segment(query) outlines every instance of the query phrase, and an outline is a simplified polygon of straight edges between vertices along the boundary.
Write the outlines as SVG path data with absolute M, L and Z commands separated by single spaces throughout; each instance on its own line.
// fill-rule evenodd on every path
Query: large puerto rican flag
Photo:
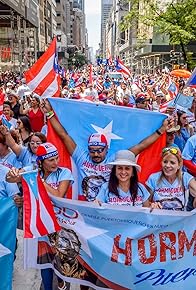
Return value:
M 58 97 L 60 94 L 60 77 L 59 73 L 57 53 L 56 46 L 56 38 L 54 38 L 47 50 L 45 52 L 38 60 L 29 70 L 25 72 L 25 77 L 27 86 L 31 89 L 30 90 L 34 92 L 43 98 L 50 97 Z
M 22 182 L 24 197 L 24 238 L 36 238 L 42 236 L 44 236 L 57 231 L 61 229 L 57 221 L 51 201 L 42 181 L 36 169 L 35 171 L 25 172 L 22 175 Z
M 55 112 L 57 117 L 63 126 L 78 145 L 87 150 L 88 143 L 88 137 L 93 133 L 97 132 L 105 134 L 110 144 L 109 151 L 113 153 L 121 149 L 127 149 L 137 144 L 145 138 L 149 136 L 157 130 L 161 125 L 166 116 L 160 113 L 137 109 L 133 109 L 108 105 L 99 105 L 92 103 L 71 100 L 67 100 L 60 98 L 50 98 L 49 100 Z M 140 154 L 139 159 L 140 164 L 144 170 L 142 170 L 140 177 L 140 181 L 145 182 L 149 175 L 152 173 L 160 170 L 161 155 L 161 149 L 166 146 L 165 140 L 165 136 L 162 136 L 151 146 Z M 77 180 L 77 173 L 71 158 L 66 150 L 64 145 L 53 130 L 49 121 L 48 123 L 48 141 L 53 143 L 58 149 L 60 153 L 60 165 L 70 168 L 74 174 L 75 180 Z M 73 182 L 75 187 L 72 190 L 67 196 L 69 198 L 77 199 L 77 182 Z

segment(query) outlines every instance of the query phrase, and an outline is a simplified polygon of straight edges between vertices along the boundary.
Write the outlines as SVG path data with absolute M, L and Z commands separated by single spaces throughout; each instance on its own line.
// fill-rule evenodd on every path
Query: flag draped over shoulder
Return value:
M 34 171 L 28 172 L 23 173 L 22 183 L 24 195 L 24 238 L 33 238 L 42 236 L 58 231 L 60 227 L 56 219 L 51 201 L 38 173 L 35 169 Z
M 1 227 L 0 242 L 0 289 L 11 290 L 12 288 L 12 280 L 13 266 L 14 256 L 16 241 L 16 230 L 17 224 L 18 210 L 14 203 L 13 199 L 11 198 L 5 197 L 1 197 L 0 200 L 0 223 Z
M 157 130 L 161 125 L 166 116 L 160 113 L 136 109 L 105 105 L 97 105 L 97 104 L 57 98 L 51 98 L 49 100 L 60 122 L 69 134 L 78 145 L 87 150 L 87 143 L 89 135 L 96 132 L 104 134 L 108 137 L 109 150 L 112 154 L 121 149 L 127 149 L 137 144 Z M 138 160 L 143 164 L 143 169 L 140 178 L 143 181 L 153 172 L 160 170 L 160 154 L 161 150 L 165 145 L 165 137 L 162 136 L 152 145 L 142 153 Z M 70 157 L 63 144 L 52 131 L 49 125 L 49 140 L 56 145 L 60 153 L 61 165 L 64 165 L 62 163 L 73 171 L 72 164 Z
M 48 97 L 59 96 L 60 94 L 60 76 L 58 72 L 58 60 L 56 48 L 56 38 L 54 38 L 47 50 L 45 52 L 30 69 L 26 72 L 25 73 L 25 77 L 27 86 L 34 92 L 40 96 L 44 98 Z

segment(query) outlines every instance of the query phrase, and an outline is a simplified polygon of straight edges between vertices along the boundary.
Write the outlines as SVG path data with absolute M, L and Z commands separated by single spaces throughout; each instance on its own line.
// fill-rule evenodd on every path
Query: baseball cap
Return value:
M 44 143 L 38 146 L 36 154 L 37 156 L 37 160 L 45 160 L 45 159 L 53 157 L 58 155 L 58 151 L 56 147 L 52 144 L 48 142 L 46 143 Z
M 143 97 L 146 98 L 146 94 L 142 92 L 141 92 L 137 94 L 136 97 L 137 98 Z
M 149 100 L 144 96 L 140 96 L 142 97 L 138 97 L 135 101 L 136 104 L 141 103 L 142 103 L 147 100 Z
M 133 152 L 132 152 L 128 150 L 120 150 L 116 153 L 115 158 L 116 159 L 112 162 L 111 162 L 107 164 L 114 165 L 123 165 L 132 166 L 136 167 L 136 170 L 139 171 L 141 170 L 141 168 L 136 162 L 136 158 Z
M 88 140 L 88 146 L 103 146 L 103 147 L 107 146 L 107 140 L 105 136 L 105 135 L 98 133 L 93 133 L 95 134 L 91 134 Z

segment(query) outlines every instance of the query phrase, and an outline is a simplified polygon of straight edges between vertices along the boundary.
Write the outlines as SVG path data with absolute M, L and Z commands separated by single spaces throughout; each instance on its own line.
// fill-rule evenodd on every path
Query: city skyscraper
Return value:
M 103 49 L 103 45 L 105 32 L 106 24 L 110 11 L 113 5 L 113 0 L 101 0 L 101 50 Z
M 73 8 L 75 8 L 79 9 L 84 12 L 84 0 L 74 0 L 73 3 Z

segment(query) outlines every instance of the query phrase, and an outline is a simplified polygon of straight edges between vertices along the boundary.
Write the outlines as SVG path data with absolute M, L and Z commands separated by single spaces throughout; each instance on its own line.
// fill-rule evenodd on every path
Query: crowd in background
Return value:
M 124 205 L 155 207 L 164 209 L 191 210 L 195 207 L 196 185 L 196 89 L 185 86 L 185 79 L 171 76 L 169 72 L 163 71 L 148 75 L 134 75 L 126 78 L 121 74 L 94 66 L 91 81 L 88 68 L 78 71 L 67 71 L 62 78 L 61 97 L 74 100 L 77 107 L 77 101 L 92 102 L 103 105 L 122 106 L 141 110 L 141 119 L 144 110 L 167 113 L 169 121 L 165 124 L 150 137 L 153 143 L 166 131 L 166 147 L 162 153 L 162 170 L 150 176 L 145 186 L 138 182 L 137 172 L 146 168 L 140 168 L 135 158 L 149 143 L 145 140 L 141 147 L 133 148 L 118 151 L 115 156 L 107 156 L 108 144 L 103 135 L 90 136 L 87 146 L 88 152 L 84 153 L 71 138 L 55 117 L 50 104 L 40 100 L 39 96 L 31 92 L 26 85 L 24 77 L 9 71 L 0 73 L 0 98 L 2 100 L 0 135 L 0 160 L 3 176 L 7 176 L 7 181 L 12 182 L 4 191 L 0 192 L 0 196 L 13 196 L 17 205 L 21 208 L 23 200 L 21 186 L 17 190 L 15 182 L 20 183 L 21 179 L 17 179 L 21 170 L 27 171 L 36 168 L 40 170 L 44 185 L 47 191 L 56 196 L 65 197 L 69 186 L 74 181 L 72 174 L 68 169 L 59 167 L 58 151 L 53 144 L 46 145 L 47 131 L 47 123 L 50 122 L 63 141 L 69 152 L 72 156 L 83 178 L 88 176 L 81 164 L 80 155 L 94 164 L 109 164 L 112 170 L 102 173 L 104 178 L 100 183 L 98 191 L 84 200 L 94 201 L 100 204 L 105 203 Z M 191 105 L 187 108 L 170 104 L 176 95 L 175 89 L 186 97 L 193 97 Z M 51 278 L 53 274 L 51 270 L 47 269 L 41 271 L 45 289 L 51 289 Z M 161 197 L 163 192 L 158 192 L 157 188 L 168 188 L 170 196 Z M 65 289 L 63 281 L 59 279 L 59 289 Z M 188 190 L 189 197 L 185 203 L 185 194 Z M 169 89 L 171 82 L 175 90 Z M 52 184 L 56 184 L 55 188 Z

